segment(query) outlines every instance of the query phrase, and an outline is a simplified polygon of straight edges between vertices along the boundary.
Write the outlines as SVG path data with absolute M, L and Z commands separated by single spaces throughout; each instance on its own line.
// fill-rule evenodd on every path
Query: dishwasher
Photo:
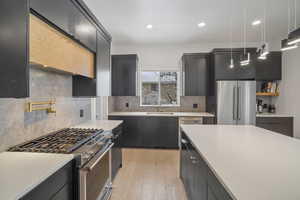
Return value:
M 180 117 L 179 120 L 179 132 L 178 143 L 180 151 L 181 149 L 181 130 L 180 126 L 184 124 L 187 125 L 198 125 L 196 124 L 200 125 L 203 124 L 203 118 L 201 117 Z

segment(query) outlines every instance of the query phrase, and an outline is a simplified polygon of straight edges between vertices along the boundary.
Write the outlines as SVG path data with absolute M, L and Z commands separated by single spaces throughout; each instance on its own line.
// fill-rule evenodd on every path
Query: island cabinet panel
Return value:
M 229 194 L 218 180 L 203 158 L 198 152 L 184 132 L 182 132 L 181 142 L 180 161 L 180 176 L 185 188 L 189 200 L 233 200 Z
M 126 116 L 127 117 L 110 116 L 109 119 L 112 120 L 123 120 L 123 128 L 122 143 L 122 147 L 133 148 L 156 148 L 177 149 L 178 147 L 178 118 L 174 117 L 139 117 L 141 116 L 136 117 Z
M 22 200 L 42 200 L 40 199 L 47 200 L 77 200 L 77 185 L 75 161 L 71 161 L 52 175 L 35 188 L 19 199 Z
M 293 128 L 293 117 L 256 117 L 256 126 L 262 128 L 272 131 L 288 136 L 293 137 Z
M 137 94 L 136 89 L 137 91 L 137 75 L 138 63 L 138 59 L 137 55 L 112 55 L 112 75 L 111 73 L 112 79 L 112 96 L 136 96 Z
M 182 58 L 183 74 L 184 92 L 184 96 L 205 96 L 209 94 L 209 79 L 208 81 L 209 75 L 209 54 L 203 53 L 195 53 L 193 54 L 184 54 Z

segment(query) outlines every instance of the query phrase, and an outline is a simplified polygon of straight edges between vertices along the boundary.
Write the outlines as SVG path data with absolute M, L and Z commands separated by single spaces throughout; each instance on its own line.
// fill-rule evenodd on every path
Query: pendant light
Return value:
M 297 29 L 297 2 L 298 1 L 294 0 L 294 9 L 295 7 L 294 13 L 295 11 L 294 17 L 295 15 L 294 24 L 294 29 L 293 31 L 289 33 L 288 37 L 288 41 L 287 44 L 289 45 L 293 45 L 298 43 L 299 41 L 300 43 L 300 28 Z
M 249 65 L 250 61 L 250 55 L 249 51 L 247 54 L 246 50 L 247 42 L 246 44 L 247 36 L 247 10 L 245 0 L 244 3 L 244 15 L 243 30 L 243 34 L 244 46 L 244 50 L 243 59 L 240 63 L 241 66 L 244 66 Z
M 232 8 L 233 4 L 232 0 L 231 3 L 230 22 L 230 58 L 231 56 L 229 68 L 232 69 L 236 66 L 234 66 L 233 53 L 233 43 L 232 45 L 233 41 L 233 36 L 232 38 L 233 33 L 232 28 L 233 24 L 232 20 L 233 22 L 232 10 L 233 10 Z
M 281 41 L 281 51 L 285 51 L 297 48 L 298 47 L 297 44 L 288 45 L 290 44 L 288 44 L 289 40 L 287 39 L 285 39 Z M 288 36 L 290 32 L 290 10 L 291 12 L 290 7 L 290 0 L 288 0 Z
M 266 41 L 266 0 L 265 0 L 264 5 L 265 3 L 264 8 L 264 25 L 262 27 L 262 33 L 263 43 L 261 47 L 259 52 L 259 56 L 258 59 L 263 60 L 264 60 L 268 57 L 266 57 L 269 53 L 269 46 L 267 42 Z

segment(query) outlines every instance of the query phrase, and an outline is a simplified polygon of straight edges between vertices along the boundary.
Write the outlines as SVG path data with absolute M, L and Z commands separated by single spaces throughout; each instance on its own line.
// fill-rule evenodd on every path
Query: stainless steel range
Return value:
M 52 153 L 74 154 L 78 158 L 79 186 L 79 192 L 80 200 L 89 200 L 108 199 L 111 193 L 110 157 L 109 152 L 113 145 L 111 139 L 113 135 L 110 131 L 104 131 L 101 129 L 89 129 L 67 128 L 49 134 L 13 147 L 7 151 L 31 152 Z

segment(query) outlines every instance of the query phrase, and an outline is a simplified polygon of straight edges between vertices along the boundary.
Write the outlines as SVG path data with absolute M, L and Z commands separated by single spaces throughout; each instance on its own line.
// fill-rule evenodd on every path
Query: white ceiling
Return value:
M 263 19 L 263 0 L 166 0 L 84 0 L 92 11 L 111 34 L 115 43 L 120 44 L 189 44 L 205 42 L 208 43 L 221 43 L 230 41 L 230 24 L 231 2 L 233 2 L 232 10 L 233 22 L 233 37 L 235 42 L 242 42 L 243 2 L 247 5 L 248 17 L 247 16 L 248 26 L 247 27 L 248 41 L 252 42 L 256 42 L 260 41 L 261 30 L 259 26 L 255 27 L 251 26 L 251 22 L 256 19 Z M 288 13 L 287 4 L 288 0 L 267 0 L 267 41 L 281 40 L 286 36 L 288 23 L 287 17 Z M 198 28 L 197 24 L 203 21 L 208 25 L 203 28 Z M 152 24 L 154 28 L 150 30 L 146 29 L 146 24 Z M 300 12 L 299 14 L 299 22 L 300 20 Z

